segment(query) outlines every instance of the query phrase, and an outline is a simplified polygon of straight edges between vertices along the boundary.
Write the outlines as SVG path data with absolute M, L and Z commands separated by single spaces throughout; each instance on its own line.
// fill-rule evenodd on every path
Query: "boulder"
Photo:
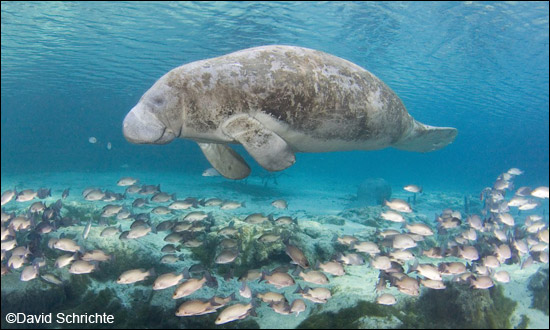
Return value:
M 392 190 L 390 184 L 385 180 L 381 178 L 369 178 L 362 182 L 358 189 L 357 196 L 358 203 L 362 206 L 374 206 L 383 204 L 384 200 L 388 200 L 391 198 Z

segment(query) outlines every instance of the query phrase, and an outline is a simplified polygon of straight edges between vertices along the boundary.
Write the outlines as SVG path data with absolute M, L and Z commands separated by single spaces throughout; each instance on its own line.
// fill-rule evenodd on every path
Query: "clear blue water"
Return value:
M 129 144 L 122 135 L 122 119 L 159 77 L 177 66 L 251 47 L 273 44 L 291 45 L 317 49 L 349 60 L 372 72 L 395 91 L 415 119 L 428 125 L 456 127 L 459 133 L 454 143 L 439 151 L 428 153 L 412 153 L 389 148 L 385 150 L 298 154 L 296 163 L 280 179 L 279 192 L 297 196 L 319 183 L 329 194 L 332 184 L 353 195 L 363 178 L 384 177 L 395 189 L 411 183 L 424 185 L 424 190 L 474 195 L 493 182 L 498 175 L 513 166 L 525 172 L 515 180 L 516 186 L 549 186 L 549 2 L 161 2 L 1 2 L 1 164 L 3 191 L 17 184 L 19 189 L 48 183 L 37 179 L 44 175 L 55 185 L 83 187 L 88 184 L 114 184 L 115 177 L 138 172 L 151 179 L 144 183 L 160 183 L 175 189 L 180 182 L 169 176 L 193 176 L 193 192 L 199 195 L 204 184 L 199 174 L 210 166 L 194 141 L 178 140 L 163 146 Z M 252 167 L 252 176 L 266 173 L 242 149 L 238 150 Z M 25 183 L 14 177 L 36 178 Z M 93 136 L 99 141 L 94 145 L 87 140 Z M 85 183 L 78 173 L 86 173 Z
M 440 188 L 480 189 L 501 172 L 515 166 L 525 171 L 521 182 L 526 185 L 547 185 L 549 162 L 548 3 L 532 3 L 344 3 L 270 3 L 241 2 L 191 3 L 6 3 L 2 4 L 2 50 L 1 139 L 2 173 L 62 170 L 115 170 L 124 164 L 153 170 L 201 171 L 209 166 L 194 143 L 181 140 L 165 146 L 138 146 L 127 143 L 121 133 L 121 121 L 144 92 L 162 75 L 176 66 L 250 47 L 269 44 L 286 44 L 318 49 L 347 59 L 369 70 L 385 82 L 401 97 L 409 111 L 418 120 L 432 125 L 457 127 L 459 135 L 453 144 L 438 152 L 421 154 L 392 150 L 298 155 L 297 164 L 287 171 L 295 176 L 308 175 L 321 180 L 325 177 L 351 182 L 366 177 L 383 177 L 398 185 L 413 181 Z M 94 146 L 87 142 L 91 135 L 101 142 Z M 114 145 L 110 152 L 104 147 L 107 140 Z

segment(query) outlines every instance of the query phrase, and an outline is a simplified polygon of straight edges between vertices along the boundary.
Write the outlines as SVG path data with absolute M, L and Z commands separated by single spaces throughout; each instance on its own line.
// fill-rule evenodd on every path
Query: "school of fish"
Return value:
M 18 276 L 21 281 L 42 280 L 50 285 L 63 286 L 59 272 L 67 272 L 75 276 L 101 271 L 101 263 L 115 262 L 110 254 L 100 249 L 85 249 L 92 227 L 101 227 L 100 238 L 110 240 L 136 240 L 152 235 L 166 242 L 161 251 L 165 254 L 159 262 L 174 265 L 183 257 L 177 252 L 202 246 L 206 233 L 216 232 L 219 246 L 212 266 L 232 265 L 240 256 L 241 226 L 257 226 L 262 228 L 258 241 L 266 245 L 282 241 L 289 262 L 274 269 L 251 269 L 239 279 L 240 283 L 229 296 L 198 299 L 187 299 L 205 286 L 217 288 L 220 282 L 214 272 L 198 265 L 175 272 L 157 274 L 154 267 L 129 269 L 115 276 L 117 285 L 132 285 L 154 278 L 151 290 L 173 290 L 172 300 L 183 299 L 174 312 L 179 318 L 218 313 L 215 323 L 222 324 L 255 316 L 255 308 L 264 302 L 276 313 L 283 315 L 297 315 L 306 311 L 311 304 L 324 304 L 332 297 L 331 281 L 334 277 L 345 276 L 347 267 L 370 267 L 379 270 L 376 303 L 383 305 L 395 305 L 399 298 L 387 292 L 388 287 L 394 287 L 404 295 L 419 296 L 422 288 L 443 290 L 449 281 L 466 283 L 470 290 L 486 290 L 498 283 L 507 283 L 512 279 L 506 270 L 498 269 L 505 264 L 520 264 L 522 268 L 548 263 L 549 230 L 546 215 L 537 213 L 544 199 L 548 199 L 548 187 L 514 187 L 514 178 L 524 172 L 515 167 L 499 176 L 492 186 L 481 190 L 480 197 L 483 206 L 479 214 L 450 209 L 442 209 L 433 222 L 412 222 L 409 217 L 416 212 L 407 200 L 397 199 L 387 200 L 377 220 L 383 225 L 374 240 L 366 241 L 350 235 L 335 236 L 332 244 L 338 245 L 341 252 L 329 259 L 312 264 L 301 246 L 292 241 L 292 233 L 299 225 L 299 219 L 285 215 L 275 218 L 273 214 L 251 213 L 221 228 L 214 226 L 217 212 L 229 212 L 246 207 L 244 202 L 215 198 L 203 199 L 193 198 L 177 199 L 176 195 L 161 191 L 160 185 L 140 185 L 138 178 L 122 177 L 116 184 L 125 189 L 124 194 L 93 187 L 85 189 L 79 198 L 85 203 L 101 203 L 101 216 L 82 219 L 65 217 L 64 201 L 69 195 L 70 189 L 64 190 L 57 201 L 47 205 L 43 200 L 51 196 L 51 189 L 5 190 L 1 196 L 1 244 L 2 276 Z M 57 234 L 61 227 L 83 226 L 82 234 L 75 237 Z M 262 280 L 273 289 L 262 292 L 252 292 L 249 283 Z M 289 207 L 287 201 L 279 199 L 271 202 L 274 211 L 283 212 Z M 423 187 L 408 184 L 403 190 L 416 194 L 423 193 Z M 292 296 L 280 293 L 280 288 L 297 287 Z M 46 258 L 43 250 L 45 246 L 55 252 L 56 258 Z M 206 171 L 203 176 L 217 175 Z

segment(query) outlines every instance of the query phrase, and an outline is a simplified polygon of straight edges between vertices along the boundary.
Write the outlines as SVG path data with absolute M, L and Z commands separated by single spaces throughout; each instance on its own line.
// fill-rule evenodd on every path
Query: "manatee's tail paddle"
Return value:
M 402 150 L 418 152 L 428 152 L 438 150 L 453 142 L 458 133 L 457 129 L 449 127 L 436 127 L 423 124 L 415 120 L 413 125 L 409 132 L 404 134 L 400 140 L 392 146 L 398 149 Z

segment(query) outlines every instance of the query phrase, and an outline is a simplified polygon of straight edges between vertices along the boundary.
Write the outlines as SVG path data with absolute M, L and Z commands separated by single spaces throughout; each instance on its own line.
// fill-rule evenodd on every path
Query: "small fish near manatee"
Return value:
M 413 185 L 408 185 L 403 188 L 406 191 L 414 193 L 422 193 L 423 190 L 421 186 Z
M 453 141 L 458 130 L 448 127 L 435 127 L 423 124 L 413 119 L 398 96 L 382 81 L 366 70 L 344 59 L 316 50 L 291 46 L 272 45 L 246 49 L 219 57 L 190 63 L 173 69 L 158 80 L 141 98 L 126 116 L 122 126 L 124 136 L 129 142 L 139 144 L 166 144 L 179 137 L 196 141 L 211 165 L 223 176 L 230 179 L 244 179 L 252 170 L 242 157 L 228 146 L 232 143 L 240 144 L 267 171 L 282 171 L 295 163 L 295 152 L 321 152 L 355 150 L 375 150 L 390 147 L 408 151 L 427 152 L 441 149 Z
M 214 168 L 209 168 L 205 170 L 204 170 L 202 174 L 203 177 L 213 177 L 220 176 L 220 173 Z

